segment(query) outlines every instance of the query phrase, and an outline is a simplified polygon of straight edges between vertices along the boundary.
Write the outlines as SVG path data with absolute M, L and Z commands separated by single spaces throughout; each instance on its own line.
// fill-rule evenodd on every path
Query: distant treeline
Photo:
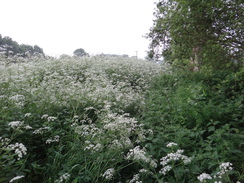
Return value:
M 13 39 L 7 36 L 3 37 L 2 36 L 0 33 L 0 53 L 3 53 L 6 57 L 13 56 L 26 57 L 37 56 L 42 56 L 44 57 L 45 55 L 42 48 L 37 45 L 31 46 L 32 45 L 23 44 L 19 44 L 15 41 L 11 40 Z

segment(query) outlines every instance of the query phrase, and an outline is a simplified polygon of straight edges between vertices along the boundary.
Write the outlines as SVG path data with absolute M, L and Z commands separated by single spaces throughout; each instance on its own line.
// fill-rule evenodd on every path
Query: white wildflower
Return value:
M 18 156 L 17 160 L 19 160 L 24 156 L 22 155 L 26 155 L 27 154 L 27 150 L 25 146 L 21 143 L 14 143 L 16 144 L 11 144 L 6 147 L 9 149 L 14 150 L 16 155 Z
M 56 117 L 51 116 L 47 117 L 48 122 L 54 121 L 58 118 Z
M 164 166 L 168 164 L 169 162 L 174 161 L 182 160 L 185 163 L 183 164 L 187 164 L 191 162 L 191 158 L 190 158 L 186 156 L 181 154 L 185 151 L 184 150 L 180 150 L 180 149 L 178 150 L 174 153 L 170 153 L 160 159 L 161 160 L 160 164 Z
M 26 117 L 32 116 L 31 115 L 31 113 L 27 113 L 23 116 Z
M 46 127 L 48 126 L 44 127 L 38 129 L 34 131 L 33 130 L 33 134 L 42 134 L 44 131 L 49 130 L 50 130 L 50 127 Z
M 135 174 L 133 177 L 128 183 L 141 183 L 143 182 L 139 180 L 140 178 L 139 174 Z
M 23 128 L 28 129 L 34 129 L 29 125 L 27 125 Z
M 165 146 L 168 147 L 177 146 L 179 144 L 172 142 L 169 143 Z
M 205 173 L 200 174 L 197 178 L 200 182 L 203 182 L 208 179 L 209 180 L 213 179 L 212 178 L 209 174 Z
M 11 97 L 9 97 L 10 100 L 19 101 L 26 99 L 25 98 L 25 96 L 17 94 L 18 95 L 15 95 Z
M 46 140 L 46 144 L 49 144 L 55 142 L 59 142 L 60 137 L 61 136 L 57 135 L 56 136 L 55 135 L 53 139 L 50 139 Z
M 164 175 L 173 168 L 169 165 L 167 165 L 171 162 L 178 161 L 182 160 L 184 164 L 189 164 L 191 162 L 191 158 L 190 158 L 186 156 L 181 154 L 185 151 L 180 149 L 178 150 L 174 153 L 170 153 L 160 159 L 160 164 L 163 166 L 161 170 L 160 169 L 160 173 Z
M 21 126 L 24 122 L 22 121 L 12 121 L 11 123 L 10 121 L 8 125 L 12 128 L 17 128 Z
M 24 177 L 22 174 L 21 176 L 17 176 L 11 179 L 9 182 L 10 183 L 20 179 Z
M 165 166 L 158 172 L 164 175 L 166 175 L 168 171 L 169 172 L 172 168 L 172 166 L 168 165 Z
M 8 138 L 4 138 L 0 137 L 0 141 L 1 145 L 0 147 L 6 147 L 6 145 L 10 143 L 11 140 Z
M 110 168 L 108 169 L 103 173 L 102 177 L 103 177 L 108 180 L 111 180 L 113 177 L 115 170 L 114 168 Z
M 219 178 L 222 178 L 223 174 L 224 175 L 233 169 L 232 164 L 233 163 L 228 162 L 224 162 L 226 163 L 223 163 L 219 166 L 220 170 L 221 171 L 217 172 L 215 176 Z
M 49 115 L 47 114 L 43 114 L 45 115 L 42 115 L 41 119 L 47 119 Z
M 223 163 L 219 166 L 220 170 L 225 171 L 225 172 L 233 169 L 232 167 L 232 163 L 228 162 L 224 163 Z
M 147 173 L 150 172 L 146 169 L 140 169 L 139 172 L 142 173 Z
M 137 146 L 132 149 L 130 149 L 126 157 L 126 159 L 130 159 L 136 161 L 142 161 L 146 163 L 150 163 L 148 164 L 153 167 L 157 167 L 157 165 L 156 161 L 151 159 L 151 158 L 147 156 L 145 151 L 144 149 L 140 149 L 140 148 L 141 147 Z
M 66 173 L 62 175 L 61 175 L 58 180 L 57 180 L 54 182 L 60 183 L 64 182 L 70 178 L 70 174 Z

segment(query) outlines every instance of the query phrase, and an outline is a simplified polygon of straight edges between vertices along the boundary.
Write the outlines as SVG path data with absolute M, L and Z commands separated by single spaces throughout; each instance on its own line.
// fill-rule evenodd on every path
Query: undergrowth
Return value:
M 94 57 L 88 58 L 67 58 L 43 60 L 19 60 L 12 64 L 10 59 L 0 64 L 0 182 L 18 182 L 71 183 L 121 182 L 125 183 L 186 182 L 231 182 L 244 181 L 243 150 L 243 84 L 244 74 L 243 70 L 236 72 L 200 73 L 184 73 L 170 72 L 169 66 L 163 66 L 142 60 L 123 58 Z

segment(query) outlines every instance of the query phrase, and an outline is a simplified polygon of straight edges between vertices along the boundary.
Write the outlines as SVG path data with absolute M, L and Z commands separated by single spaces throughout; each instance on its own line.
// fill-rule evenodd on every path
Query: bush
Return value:
M 181 177 L 181 181 L 186 182 L 195 182 L 197 177 L 201 172 L 214 173 L 218 169 L 220 162 L 231 162 L 234 168 L 229 175 L 221 180 L 228 182 L 243 181 L 244 177 L 244 171 L 243 166 L 244 158 L 242 150 L 244 145 L 242 141 L 244 136 L 243 129 L 243 81 L 243 69 L 235 73 L 225 71 L 218 73 L 182 73 L 164 74 L 153 81 L 152 86 L 147 95 L 146 107 L 142 118 L 146 126 L 154 131 L 154 136 L 147 139 L 144 145 L 150 147 L 149 153 L 158 158 L 167 150 L 161 147 L 166 143 L 173 141 L 183 148 L 189 157 L 194 157 L 192 161 L 192 168 L 188 168 L 189 172 L 196 176 L 190 177 Z M 170 182 L 180 182 L 176 175 L 171 174 L 165 179 Z

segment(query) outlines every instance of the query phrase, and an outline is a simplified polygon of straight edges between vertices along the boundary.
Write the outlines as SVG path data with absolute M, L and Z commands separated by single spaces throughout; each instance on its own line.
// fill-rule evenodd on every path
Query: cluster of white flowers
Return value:
M 0 147 L 5 147 L 9 144 L 11 140 L 8 138 L 6 138 L 0 137 L 0 141 L 1 145 Z
M 13 178 L 8 182 L 11 183 L 22 178 L 24 178 L 24 176 L 22 174 L 21 176 L 17 176 Z
M 23 128 L 28 129 L 34 129 L 29 125 L 27 125 Z
M 120 149 L 132 147 L 133 145 L 132 141 L 128 138 L 130 137 L 124 136 L 123 137 L 116 139 L 112 140 L 110 145 L 109 146 L 110 148 L 115 149 Z
M 140 181 L 140 177 L 139 174 L 135 174 L 131 180 L 127 182 L 130 183 L 142 183 L 142 181 Z
M 31 115 L 31 113 L 27 113 L 23 116 L 26 117 L 32 116 Z
M 11 128 L 15 128 L 14 129 L 19 127 L 23 125 L 24 122 L 22 121 L 11 121 L 13 122 L 9 122 L 8 124 Z
M 33 131 L 33 134 L 41 134 L 46 131 L 51 129 L 49 128 L 51 127 L 46 126 L 44 127 L 42 127 Z
M 128 114 L 121 115 L 114 113 L 108 113 L 107 116 L 108 117 L 104 119 L 104 125 L 103 129 L 108 130 L 115 133 L 123 134 L 123 136 L 128 136 L 132 134 L 130 133 L 134 133 L 134 132 L 139 126 L 137 121 L 133 118 L 131 118 L 127 116 Z
M 91 104 L 98 107 L 100 113 L 95 113 L 98 117 L 100 124 L 95 126 L 90 119 L 74 116 L 74 125 L 75 132 L 81 136 L 83 140 L 90 143 L 84 143 L 84 149 L 87 150 L 97 151 L 107 145 L 106 148 L 115 148 L 117 147 L 126 149 L 132 148 L 134 143 L 140 143 L 146 136 L 146 130 L 134 119 L 123 113 L 122 111 L 128 111 L 132 108 L 136 111 L 142 110 L 145 104 L 144 94 L 147 90 L 151 79 L 164 71 L 160 65 L 154 63 L 136 59 L 124 58 L 93 57 L 89 58 L 68 58 L 43 60 L 42 62 L 33 61 L 16 64 L 12 64 L 0 69 L 0 84 L 7 81 L 10 84 L 8 96 L 7 100 L 17 103 L 21 106 L 27 101 L 37 101 L 36 106 L 48 106 L 49 103 L 55 106 L 71 106 L 74 108 L 80 104 L 91 107 L 85 108 L 84 113 L 89 113 L 90 110 L 97 112 L 96 107 L 92 107 Z M 158 164 L 148 156 L 139 150 L 138 152 L 143 154 L 141 157 L 135 154 L 128 156 L 148 163 L 155 168 Z M 47 126 L 42 127 L 34 130 L 32 134 L 41 134 L 51 129 Z M 41 118 L 48 121 L 53 121 L 57 118 L 44 113 Z M 58 142 L 59 137 L 46 140 L 46 143 Z M 25 90 L 21 91 L 21 95 L 16 95 L 16 88 L 24 88 Z M 25 117 L 31 116 L 31 113 L 26 113 Z M 28 125 L 25 129 L 31 129 L 32 127 Z M 102 142 L 108 143 L 105 146 Z M 1 72 L 3 68 L 5 72 Z M 28 91 L 28 93 L 23 92 Z
M 85 105 L 88 101 L 98 103 L 102 103 L 106 100 L 113 101 L 111 105 L 119 109 L 123 109 L 134 104 L 137 109 L 144 104 L 144 98 L 141 94 L 146 90 L 151 79 L 163 72 L 163 68 L 159 65 L 154 63 L 141 60 L 126 58 L 90 57 L 92 58 L 67 58 L 58 60 L 51 59 L 38 62 L 21 63 L 17 65 L 13 64 L 3 68 L 5 72 L 0 72 L 0 75 L 3 81 L 7 81 L 11 78 L 12 85 L 16 88 L 24 88 L 32 94 L 34 99 L 39 98 L 39 104 L 50 102 L 59 105 L 65 105 L 69 104 L 71 100 L 83 102 Z M 16 95 L 16 93 L 10 93 L 11 99 L 12 100 L 24 101 L 27 95 Z
M 102 175 L 102 177 L 103 177 L 108 180 L 111 180 L 113 178 L 115 171 L 115 169 L 114 168 L 110 168 L 106 170 Z
M 11 97 L 9 97 L 9 100 L 13 101 L 17 107 L 23 107 L 24 105 L 25 100 L 25 96 L 24 95 L 20 95 L 18 94 L 16 95 L 15 95 Z
M 89 141 L 85 141 L 85 146 L 84 150 L 93 150 L 91 151 L 96 152 L 102 149 L 102 145 L 100 143 L 94 144 Z
M 232 165 L 233 164 L 229 162 L 226 162 L 222 163 L 219 167 L 222 175 L 233 169 Z
M 46 140 L 46 144 L 49 144 L 55 142 L 59 142 L 60 138 L 60 136 L 59 135 L 55 135 L 53 139 L 50 139 Z
M 6 95 L 0 95 L 0 99 L 3 99 L 7 97 Z
M 191 162 L 191 158 L 190 158 L 186 156 L 181 154 L 185 151 L 180 149 L 178 150 L 174 153 L 170 153 L 160 159 L 160 164 L 164 166 L 168 164 L 169 162 L 174 161 L 182 160 L 185 163 L 183 164 L 187 164 Z
M 204 173 L 203 173 L 197 177 L 200 182 L 203 182 L 208 179 L 211 180 L 213 179 L 214 181 L 214 183 L 222 183 L 221 178 L 222 180 L 223 175 L 226 175 L 229 171 L 233 170 L 232 163 L 228 162 L 223 162 L 225 163 L 222 163 L 219 167 L 220 170 L 212 176 L 208 174 Z
M 8 149 L 13 150 L 14 150 L 16 155 L 18 156 L 17 160 L 19 160 L 24 156 L 22 155 L 26 155 L 27 153 L 27 148 L 21 143 L 14 143 L 16 144 L 11 144 L 7 146 Z
M 140 148 L 140 146 L 137 146 L 132 149 L 130 149 L 125 159 L 130 159 L 136 161 L 141 161 L 147 163 L 152 167 L 156 168 L 157 166 L 156 160 L 154 160 L 146 154 L 145 150 Z
M 177 146 L 179 144 L 172 142 L 169 143 L 165 146 L 168 147 Z
M 164 175 L 168 173 L 173 167 L 170 165 L 169 164 L 170 162 L 181 161 L 179 160 L 183 161 L 184 164 L 188 164 L 190 163 L 192 158 L 186 157 L 188 156 L 183 155 L 184 150 L 178 149 L 176 152 L 172 153 L 170 153 L 160 159 L 160 164 L 162 165 L 162 169 L 159 172 Z M 173 147 L 171 146 L 176 145 L 178 144 L 172 142 L 168 144 L 167 147 Z
M 55 180 L 55 183 L 60 183 L 65 182 L 70 178 L 70 174 L 68 173 L 66 173 L 62 175 L 58 178 L 60 179 Z
M 219 167 L 220 171 L 219 169 L 219 173 L 218 171 L 214 176 L 214 178 L 218 178 L 221 179 L 223 175 L 227 174 L 227 173 L 233 169 L 232 165 L 233 164 L 229 162 L 226 162 L 222 163 Z
M 55 121 L 57 118 L 58 117 L 48 116 L 47 118 L 48 122 Z
M 12 128 L 14 129 L 23 128 L 27 130 L 30 129 L 31 129 L 33 128 L 29 125 L 24 125 L 24 121 L 11 121 L 13 122 L 9 122 L 8 125 Z
M 91 124 L 89 125 L 81 125 L 76 127 L 75 130 L 76 133 L 83 137 L 91 136 L 92 139 L 94 137 L 101 133 L 101 129 L 97 128 L 95 124 Z
M 141 169 L 140 168 L 139 173 L 144 173 L 145 174 L 150 172 L 146 169 Z
M 197 178 L 200 182 L 204 182 L 206 180 L 212 180 L 212 179 L 211 175 L 210 175 L 206 173 L 204 173 L 200 174 Z
M 172 168 L 172 166 L 168 165 L 167 165 L 163 166 L 163 168 L 158 172 L 164 175 L 166 175 Z

